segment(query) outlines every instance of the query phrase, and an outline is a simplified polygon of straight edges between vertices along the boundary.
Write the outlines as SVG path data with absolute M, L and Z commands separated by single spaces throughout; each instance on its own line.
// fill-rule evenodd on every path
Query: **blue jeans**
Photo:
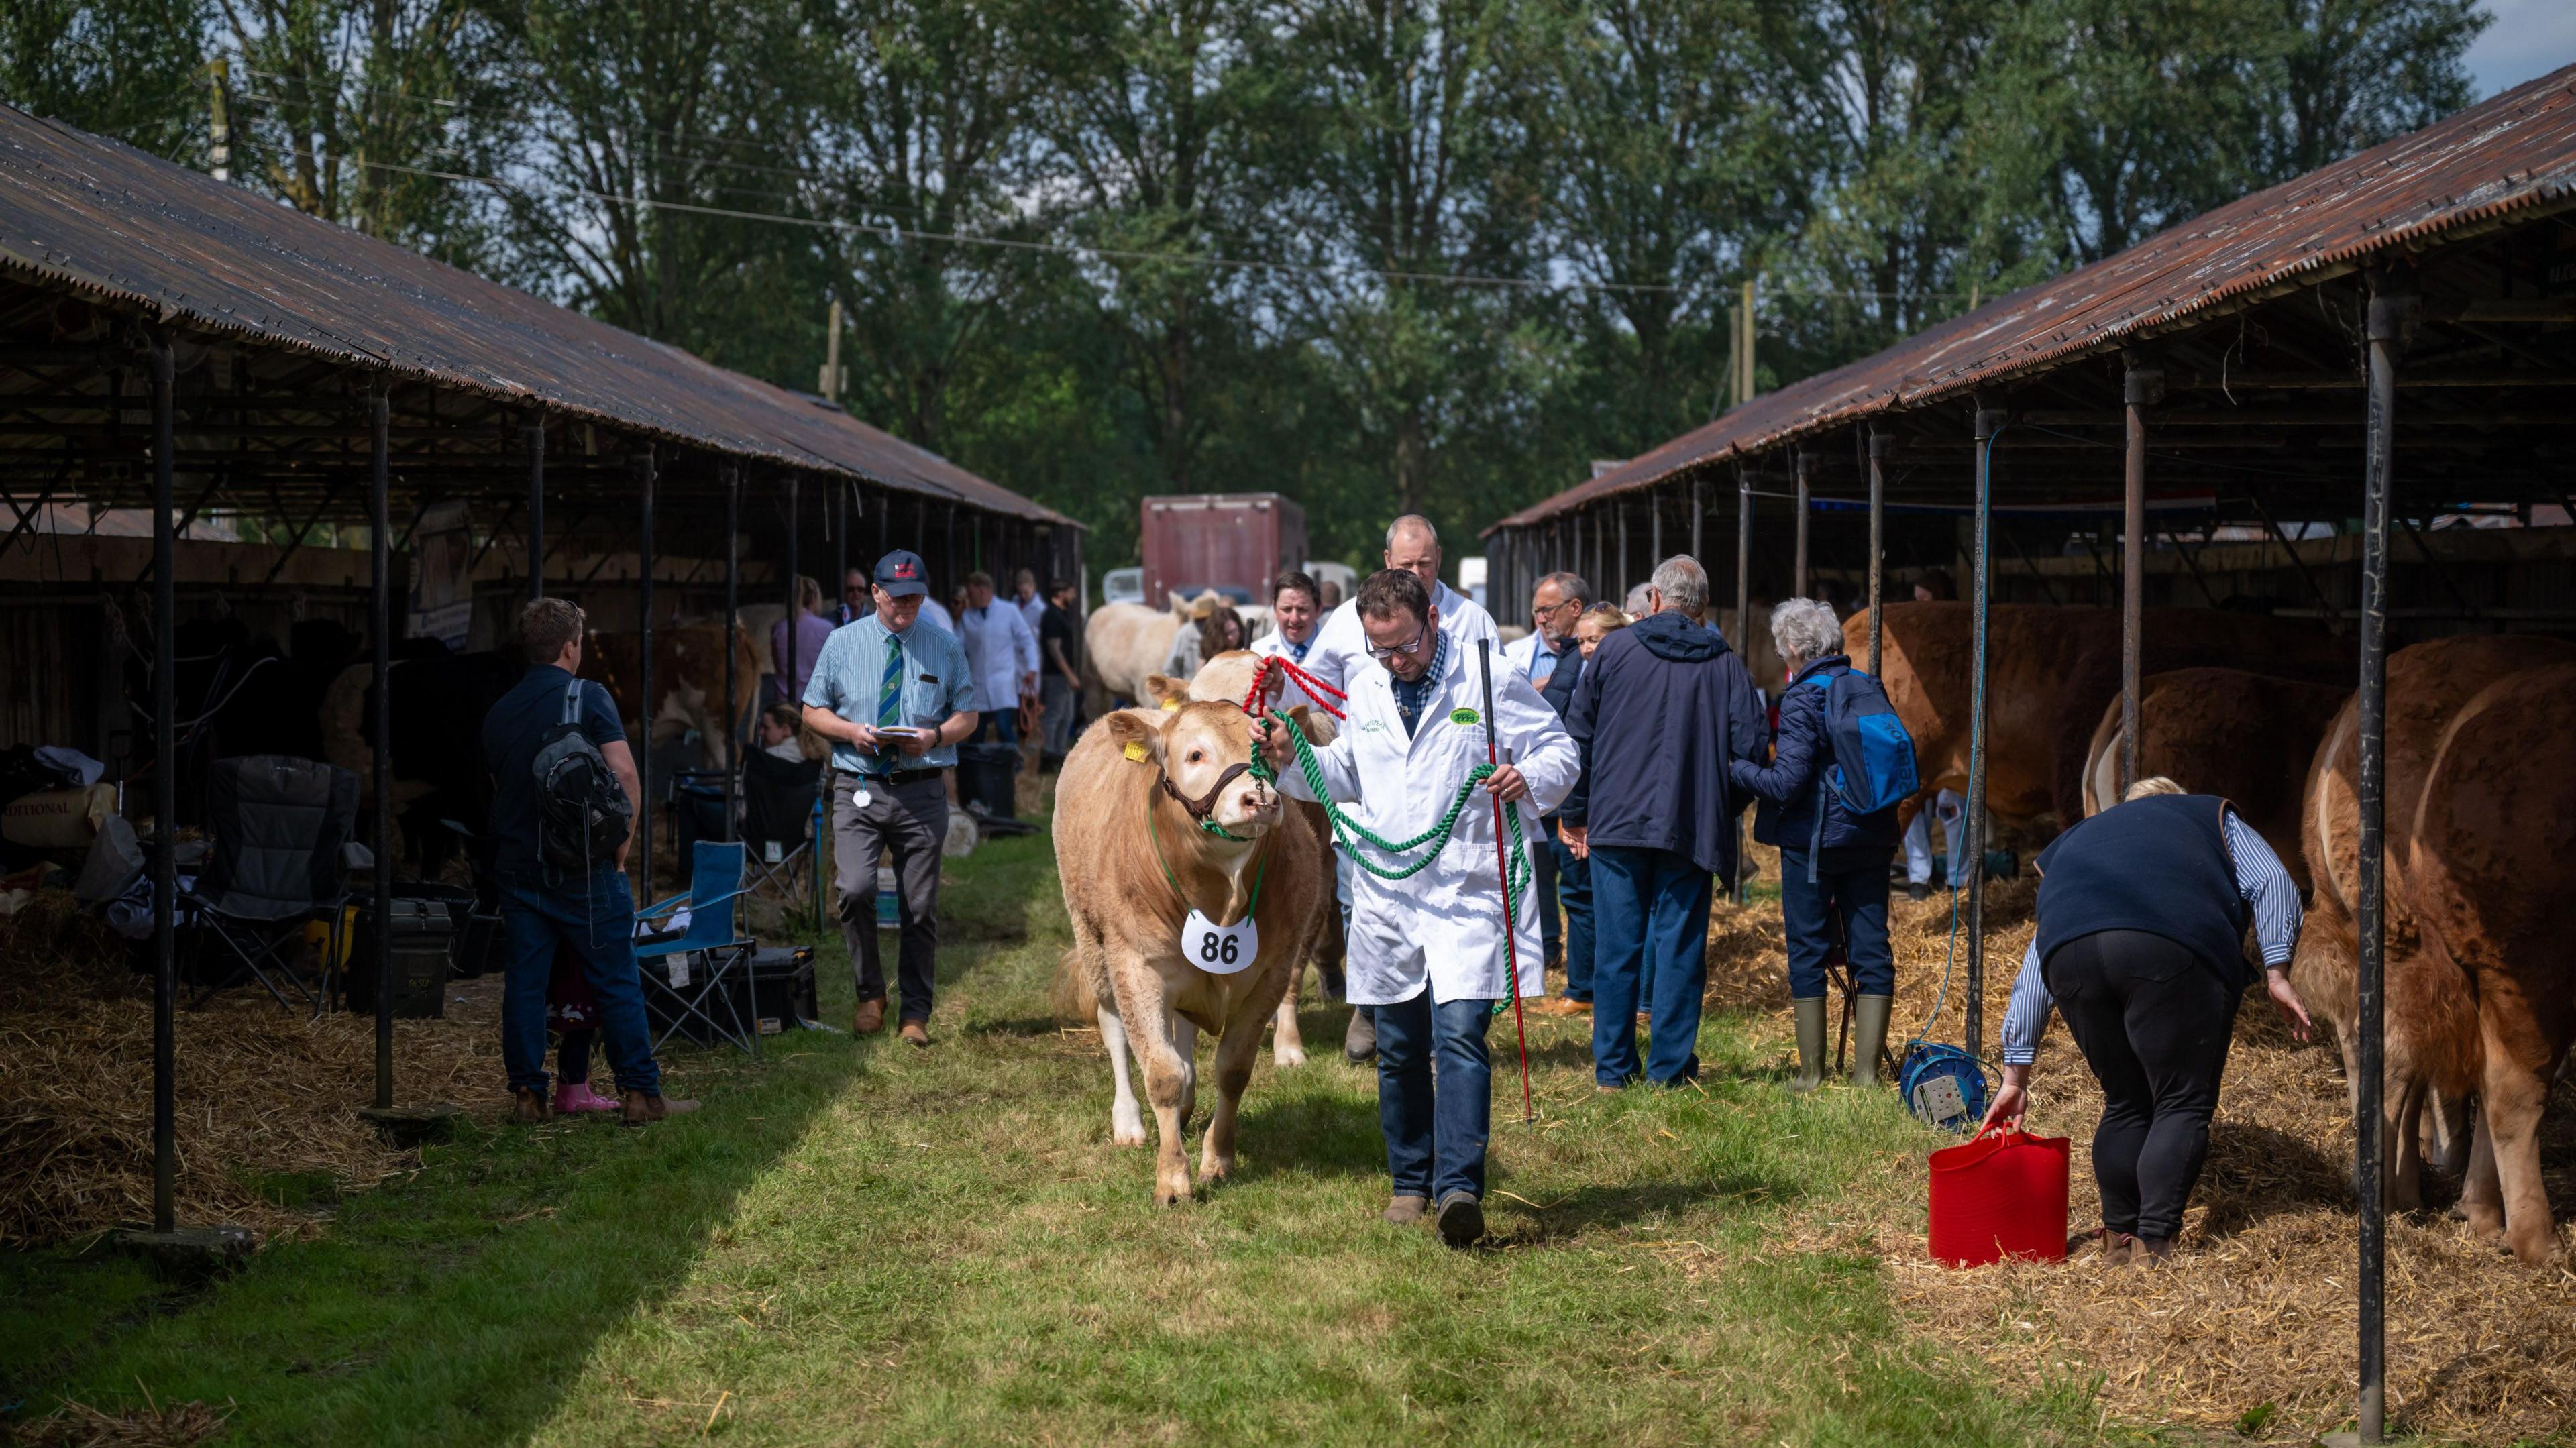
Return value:
M 1712 876 L 1679 853 L 1638 847 L 1593 846 L 1590 859 L 1595 931 L 1593 1045 L 1598 1083 L 1623 1087 L 1639 1075 L 1635 1016 L 1642 996 L 1650 1016 L 1651 1038 L 1643 1075 L 1657 1084 L 1676 1084 L 1695 1077 L 1699 1064 L 1695 1052 L 1706 975 L 1705 944 L 1712 893 Z
M 1557 897 L 1563 911 L 1563 994 L 1567 1000 L 1589 1003 L 1593 998 L 1593 978 L 1595 945 L 1590 862 L 1575 857 L 1570 848 L 1562 842 L 1556 820 L 1543 820 L 1548 839 L 1541 853 L 1553 860 Z
M 980 743 L 990 739 L 1001 744 L 1015 746 L 1019 743 L 1017 724 L 1017 711 L 1015 707 L 983 711 L 975 740 Z
M 1481 999 L 1464 999 L 1435 1004 L 1427 987 L 1407 1002 L 1370 1007 L 1375 1021 L 1381 1130 L 1385 1137 L 1393 1194 L 1423 1196 L 1436 1200 L 1458 1190 L 1483 1196 L 1490 1110 L 1490 1062 L 1485 1036 L 1494 1003 Z M 1438 1054 L 1437 1095 L 1432 1058 Z
M 599 1033 L 618 1088 L 660 1094 L 659 1071 L 651 1052 L 633 942 L 634 907 L 626 874 L 603 868 L 587 880 L 557 887 L 502 883 L 501 903 L 507 949 L 503 1027 L 504 1060 L 510 1088 L 544 1092 L 548 1085 L 545 1063 L 547 998 L 558 944 L 569 948 L 582 962 L 599 1009 Z
M 1814 858 L 1816 881 L 1809 883 L 1810 857 L 1785 851 L 1781 854 L 1781 890 L 1792 997 L 1822 997 L 1828 993 L 1824 964 L 1832 942 L 1832 923 L 1838 917 L 1857 994 L 1893 995 L 1893 967 L 1888 931 L 1889 867 L 1893 852 L 1884 848 L 1826 849 Z

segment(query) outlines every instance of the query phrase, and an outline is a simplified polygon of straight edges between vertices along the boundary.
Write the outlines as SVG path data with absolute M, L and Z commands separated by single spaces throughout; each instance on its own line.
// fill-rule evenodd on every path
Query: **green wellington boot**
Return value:
M 1851 1085 L 1862 1088 L 1874 1088 L 1880 1084 L 1879 1062 L 1887 1037 L 1893 1003 L 1892 996 L 1863 994 L 1856 997 L 1854 1023 L 1854 1055 L 1850 1077 Z
M 1792 998 L 1800 1069 L 1788 1087 L 1791 1091 L 1801 1093 L 1815 1090 L 1822 1082 L 1826 1044 L 1826 998 Z

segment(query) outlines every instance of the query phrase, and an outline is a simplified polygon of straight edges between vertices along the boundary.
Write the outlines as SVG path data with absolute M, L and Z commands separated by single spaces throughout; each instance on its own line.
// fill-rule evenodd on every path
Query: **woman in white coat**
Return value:
M 1573 740 L 1522 675 L 1497 658 L 1491 660 L 1493 720 L 1487 721 L 1484 680 L 1474 648 L 1448 634 L 1418 576 L 1391 568 L 1368 579 L 1356 600 L 1370 655 L 1384 665 L 1348 678 L 1347 719 L 1337 740 L 1315 754 L 1323 792 L 1353 820 L 1385 840 L 1404 841 L 1434 829 L 1450 810 L 1471 769 L 1486 762 L 1489 726 L 1505 762 L 1458 811 L 1453 831 L 1421 872 L 1394 881 L 1362 868 L 1355 882 L 1348 989 L 1352 1002 L 1375 1008 L 1381 1121 L 1393 1185 L 1387 1221 L 1419 1222 L 1436 1199 L 1439 1230 L 1453 1246 L 1471 1243 L 1483 1235 L 1482 1202 L 1491 1086 L 1485 1031 L 1496 999 L 1544 993 L 1538 922 L 1521 912 L 1513 922 L 1520 972 L 1515 983 L 1508 962 L 1491 796 L 1518 813 L 1523 841 L 1542 839 L 1537 816 L 1562 801 L 1575 782 L 1579 759 Z M 1263 748 L 1291 798 L 1316 799 L 1283 730 L 1266 730 Z M 1360 856 L 1383 869 L 1402 868 L 1421 854 L 1399 858 L 1362 842 Z

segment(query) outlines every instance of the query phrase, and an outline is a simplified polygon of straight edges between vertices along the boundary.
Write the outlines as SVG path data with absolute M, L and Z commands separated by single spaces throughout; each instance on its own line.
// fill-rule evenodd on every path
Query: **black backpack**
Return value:
M 574 679 L 565 691 L 562 719 L 546 736 L 532 764 L 539 811 L 540 857 L 550 876 L 586 876 L 598 865 L 612 860 L 629 836 L 633 806 L 602 753 L 582 732 L 579 716 L 582 680 Z

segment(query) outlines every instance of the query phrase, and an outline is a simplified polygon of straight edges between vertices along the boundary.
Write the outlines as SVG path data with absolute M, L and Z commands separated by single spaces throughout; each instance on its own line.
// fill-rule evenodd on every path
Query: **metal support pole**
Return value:
M 372 594 L 370 608 L 373 651 L 371 720 L 373 733 L 372 763 L 374 879 L 375 1067 L 374 1105 L 381 1110 L 394 1104 L 392 1048 L 395 981 L 392 971 L 392 901 L 393 857 L 390 677 L 390 655 L 392 647 L 389 512 L 389 381 L 380 378 L 367 393 L 370 433 L 369 511 Z
M 832 531 L 834 540 L 834 567 L 826 593 L 827 599 L 837 603 L 842 601 L 842 586 L 848 570 L 849 552 L 848 524 L 850 495 L 853 484 L 844 479 L 834 481 L 834 518 Z
M 1979 408 L 1972 431 L 1976 446 L 1973 572 L 1973 673 L 1970 766 L 1966 806 L 1968 813 L 1962 844 L 1969 872 L 1969 925 L 1965 1003 L 1966 1049 L 1973 1055 L 1982 1055 L 1984 964 L 1983 914 L 1985 867 L 1988 640 L 1991 597 L 1992 441 L 2008 425 L 2005 411 Z
M 638 640 L 639 718 L 635 752 L 639 782 L 637 837 L 642 869 L 642 903 L 653 900 L 653 817 L 652 722 L 656 712 L 653 692 L 654 513 L 656 462 L 652 445 L 648 444 L 637 460 L 640 507 L 639 534 L 639 636 Z
M 1740 461 L 1737 467 L 1738 485 L 1738 505 L 1735 583 L 1737 630 L 1735 645 L 1739 659 L 1750 660 L 1749 570 L 1754 496 L 1751 476 Z M 1735 827 L 1738 874 L 1734 894 L 1736 903 L 1741 906 L 1747 898 L 1746 872 L 1742 869 L 1744 832 L 1740 814 Z M 1775 687 L 1757 679 L 1758 687 Z
M 2384 1300 L 2385 1212 L 2382 1113 L 2384 1044 L 2384 827 L 2386 594 L 2394 437 L 2395 367 L 2414 325 L 2417 303 L 2410 286 L 2375 268 L 2369 275 L 2366 469 L 2357 699 L 2358 743 L 2357 1047 L 2354 1065 L 2358 1234 L 2358 1367 L 2357 1438 L 2366 1445 L 2383 1441 L 2386 1383 Z
M 2124 356 L 2125 482 L 2121 577 L 2122 643 L 2120 736 L 2118 750 L 2120 784 L 2123 795 L 2139 776 L 2139 706 L 2143 616 L 2143 565 L 2145 532 L 2146 410 L 2162 400 L 2164 375 L 2133 353 Z
M 1610 503 L 1609 510 L 1615 522 L 1617 534 L 1617 547 L 1618 587 L 1623 597 L 1630 588 L 1628 548 L 1630 529 L 1626 515 L 1626 501 L 1623 497 Z
M 533 422 L 522 429 L 529 458 L 528 587 L 530 600 L 544 597 L 545 554 L 544 537 L 544 494 L 545 437 L 542 422 Z
M 1884 485 L 1884 463 L 1891 450 L 1892 438 L 1873 428 L 1867 437 L 1870 555 L 1868 571 L 1869 640 L 1867 672 L 1874 678 L 1881 676 L 1883 635 Z
M 1705 567 L 1705 558 L 1703 550 L 1703 527 L 1706 511 L 1703 481 L 1695 474 L 1691 484 L 1691 509 L 1690 540 L 1691 556 Z
M 166 1234 L 175 1230 L 175 864 L 177 756 L 175 682 L 175 529 L 174 524 L 175 380 L 171 336 L 158 328 L 149 337 L 154 435 L 153 698 L 155 746 L 153 791 L 154 1071 L 154 1231 Z
M 728 842 L 737 841 L 736 814 L 740 769 L 738 754 L 741 725 L 736 661 L 740 650 L 739 585 L 739 536 L 740 464 L 728 460 L 721 468 L 725 497 L 724 706 L 726 788 L 724 837 Z
M 1646 501 L 1650 516 L 1650 567 L 1659 566 L 1665 556 L 1662 537 L 1661 485 L 1659 483 L 1648 491 Z
M 1809 597 L 1809 507 L 1813 455 L 1802 450 L 1795 454 L 1794 464 L 1795 478 L 1794 575 L 1793 596 Z
M 798 664 L 799 638 L 801 536 L 800 477 L 792 472 L 787 476 L 785 562 L 783 583 L 785 606 L 783 616 L 787 643 L 783 656 L 777 660 L 777 685 L 781 699 L 793 699 L 798 693 L 794 683 Z

